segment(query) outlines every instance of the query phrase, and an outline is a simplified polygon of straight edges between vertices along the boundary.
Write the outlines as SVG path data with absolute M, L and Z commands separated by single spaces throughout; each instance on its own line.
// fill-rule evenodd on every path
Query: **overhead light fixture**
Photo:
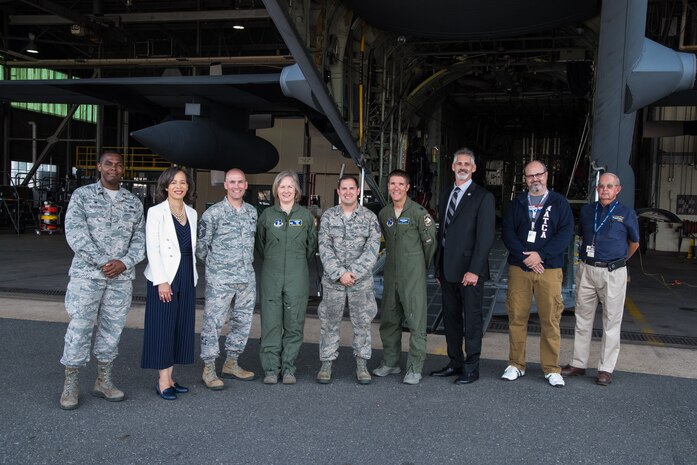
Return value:
M 35 35 L 32 33 L 28 33 L 29 42 L 25 49 L 25 52 L 33 54 L 38 54 L 39 52 L 35 42 Z
M 233 24 L 233 29 L 240 30 L 242 30 L 246 28 L 242 25 L 238 24 L 234 25 Z

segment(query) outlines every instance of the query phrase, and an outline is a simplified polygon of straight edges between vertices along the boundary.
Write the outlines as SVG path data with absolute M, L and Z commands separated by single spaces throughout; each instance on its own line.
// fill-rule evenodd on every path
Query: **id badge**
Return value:
M 527 241 L 527 242 L 532 243 L 534 243 L 536 239 L 536 231 L 532 230 L 528 232 Z
M 588 258 L 594 258 L 594 250 L 595 250 L 593 245 L 588 245 L 586 248 L 586 254 Z

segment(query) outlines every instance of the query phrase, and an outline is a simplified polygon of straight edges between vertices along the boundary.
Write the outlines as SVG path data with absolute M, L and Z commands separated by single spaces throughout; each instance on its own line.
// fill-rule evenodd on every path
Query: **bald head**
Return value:
M 244 195 L 248 186 L 245 175 L 240 169 L 229 169 L 225 175 L 224 188 L 226 189 L 228 201 L 236 208 L 240 208 L 243 202 Z
M 225 176 L 226 180 L 227 178 L 230 174 L 235 173 L 243 177 L 241 178 L 246 181 L 246 177 L 245 173 L 241 170 L 236 168 L 231 168 L 233 169 L 229 169 L 226 173 Z

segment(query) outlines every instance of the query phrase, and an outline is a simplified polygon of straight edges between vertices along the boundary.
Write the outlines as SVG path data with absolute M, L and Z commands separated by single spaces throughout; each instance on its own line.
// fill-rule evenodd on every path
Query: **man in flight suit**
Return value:
M 388 177 L 388 190 L 392 201 L 380 211 L 379 218 L 386 244 L 386 260 L 384 272 L 384 290 L 380 331 L 383 348 L 384 359 L 380 366 L 373 370 L 373 374 L 380 377 L 401 373 L 400 362 L 402 329 L 401 322 L 403 317 L 411 331 L 406 373 L 403 382 L 412 385 L 419 384 L 426 351 L 426 325 L 427 305 L 426 270 L 437 248 L 435 223 L 426 210 L 407 197 L 409 186 L 409 176 L 403 170 L 393 170 Z

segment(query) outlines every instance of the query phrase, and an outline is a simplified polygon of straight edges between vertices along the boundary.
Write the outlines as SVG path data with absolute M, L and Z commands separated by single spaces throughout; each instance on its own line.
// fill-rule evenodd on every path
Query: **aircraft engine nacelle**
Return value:
M 132 132 L 131 136 L 170 162 L 194 168 L 220 170 L 225 171 L 232 168 L 238 168 L 248 174 L 261 173 L 271 170 L 279 162 L 279 154 L 273 144 L 252 134 L 238 130 L 221 127 L 206 120 L 199 119 L 195 120 L 173 120 Z

